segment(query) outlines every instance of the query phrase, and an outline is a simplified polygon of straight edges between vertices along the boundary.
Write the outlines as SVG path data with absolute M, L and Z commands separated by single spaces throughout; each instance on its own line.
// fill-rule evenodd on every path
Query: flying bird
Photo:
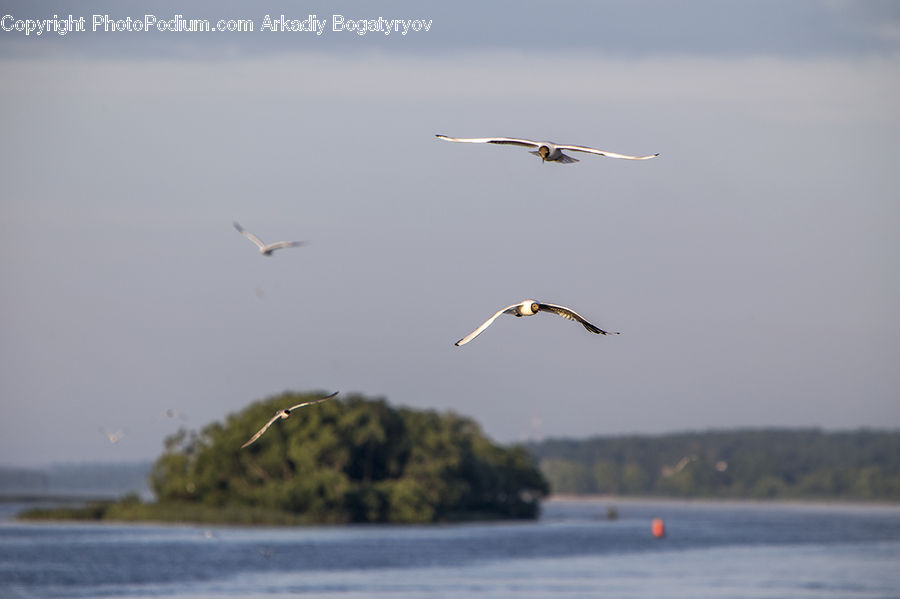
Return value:
M 234 222 L 233 224 L 236 230 L 259 247 L 260 253 L 266 256 L 271 256 L 273 251 L 280 249 L 300 246 L 305 245 L 305 242 L 297 241 L 281 241 L 266 245 L 255 235 L 247 231 L 238 223 Z
M 119 442 L 125 435 L 125 431 L 119 430 L 114 432 L 109 430 L 104 427 L 100 427 L 100 432 L 106 436 L 108 440 L 111 444 L 115 444 Z
M 489 138 L 454 138 L 439 134 L 435 136 L 446 141 L 469 143 L 482 143 L 512 145 L 537 148 L 529 153 L 540 156 L 543 162 L 552 162 L 567 163 L 578 162 L 578 160 L 563 153 L 563 150 L 589 153 L 609 157 L 632 160 L 644 160 L 656 157 L 659 153 L 642 156 L 633 156 L 604 151 L 598 149 L 575 145 L 565 145 L 552 142 L 501 137 Z
M 336 392 L 332 394 L 317 400 L 301 403 L 279 411 L 257 432 L 245 443 L 240 448 L 245 448 L 254 442 L 272 426 L 272 424 L 281 419 L 286 419 L 291 415 L 292 411 L 302 407 L 323 402 L 335 397 L 340 392 Z
M 512 314 L 517 317 L 534 315 L 541 311 L 554 313 L 567 319 L 579 322 L 590 332 L 603 335 L 620 334 L 616 332 L 605 331 L 592 324 L 574 311 L 567 307 L 537 302 L 536 300 L 527 300 L 500 310 L 469 334 L 455 343 L 456 346 L 461 346 L 471 341 L 492 324 L 494 320 L 502 314 Z
M 183 421 L 187 420 L 187 417 L 183 413 L 171 408 L 169 408 L 162 411 L 163 417 L 170 419 L 175 419 Z

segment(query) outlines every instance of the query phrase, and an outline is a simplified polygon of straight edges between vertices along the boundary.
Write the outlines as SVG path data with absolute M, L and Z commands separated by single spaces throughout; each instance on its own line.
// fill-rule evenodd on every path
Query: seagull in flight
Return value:
M 176 410 L 171 408 L 169 408 L 162 411 L 163 417 L 170 419 L 175 419 L 183 421 L 187 420 L 187 417 L 183 414 Z
M 319 399 L 298 404 L 288 408 L 279 411 L 257 432 L 245 443 L 240 448 L 245 448 L 253 443 L 261 436 L 278 420 L 282 419 L 286 419 L 291 415 L 292 411 L 302 407 L 323 402 L 333 398 L 338 395 L 339 391 Z
M 118 430 L 114 432 L 109 430 L 104 427 L 100 427 L 100 432 L 106 436 L 108 440 L 111 444 L 115 444 L 119 442 L 125 436 L 125 432 L 121 430 Z
M 553 142 L 501 137 L 487 138 L 454 138 L 439 134 L 435 137 L 448 141 L 467 143 L 483 143 L 524 146 L 537 149 L 529 152 L 542 158 L 542 162 L 548 162 L 571 163 L 579 161 L 563 153 L 563 150 L 589 153 L 608 157 L 632 160 L 644 160 L 658 157 L 659 153 L 642 156 L 633 156 L 610 152 L 583 146 L 558 144 Z
M 535 300 L 526 300 L 498 311 L 481 325 L 469 334 L 455 343 L 456 346 L 461 346 L 471 341 L 492 324 L 494 320 L 502 314 L 511 314 L 517 317 L 530 316 L 542 311 L 554 313 L 567 319 L 579 322 L 590 332 L 603 335 L 620 334 L 616 332 L 610 332 L 603 330 L 589 322 L 577 313 L 569 308 L 551 304 L 541 303 Z
M 300 241 L 281 241 L 266 245 L 257 237 L 253 234 L 247 231 L 238 223 L 234 222 L 233 224 L 236 230 L 258 246 L 261 254 L 265 256 L 271 256 L 274 251 L 278 249 L 294 247 L 305 245 L 305 243 Z

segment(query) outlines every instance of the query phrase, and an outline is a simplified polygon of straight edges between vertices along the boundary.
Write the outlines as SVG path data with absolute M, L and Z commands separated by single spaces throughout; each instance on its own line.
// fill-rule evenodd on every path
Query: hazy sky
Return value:
M 0 15 L 13 30 L 0 32 L 0 464 L 154 458 L 178 426 L 198 428 L 283 389 L 358 392 L 412 407 L 451 410 L 473 417 L 497 440 L 761 426 L 900 428 L 900 176 L 896 153 L 900 130 L 900 8 L 894 2 L 584 2 L 525 7 L 519 2 L 480 4 L 348 2 L 332 6 L 208 1 L 177 9 L 172 4 L 3 2 Z M 583 155 L 576 165 L 543 164 L 522 148 L 445 143 L 436 134 L 468 137 L 501 135 L 556 140 L 630 154 L 661 153 L 656 160 L 633 162 Z M 94 15 L 254 20 L 254 33 L 90 32 Z M 549 314 L 520 320 L 504 316 L 465 348 L 452 344 L 500 308 L 528 298 L 567 305 L 620 337 L 603 337 Z M 331 30 L 333 16 L 432 20 L 428 32 L 358 34 Z M 85 17 L 89 31 L 25 36 L 14 23 L 69 15 Z M 327 20 L 324 34 L 258 31 L 265 15 Z M 263 257 L 231 227 L 235 220 L 267 241 L 301 239 L 309 245 Z M 99 428 L 126 432 L 113 446 Z M 165 418 L 166 409 L 177 410 L 186 421 Z

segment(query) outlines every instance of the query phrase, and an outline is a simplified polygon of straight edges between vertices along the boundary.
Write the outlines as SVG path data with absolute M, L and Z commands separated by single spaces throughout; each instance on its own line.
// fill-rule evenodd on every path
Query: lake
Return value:
M 614 597 L 619 598 L 900 598 L 900 506 L 879 506 L 647 500 L 555 500 L 545 502 L 541 519 L 533 522 L 460 524 L 427 526 L 353 526 L 274 528 L 48 523 L 19 523 L 8 519 L 12 506 L 0 514 L 0 598 L 162 597 L 196 599 L 217 597 L 404 598 L 544 598 Z M 662 517 L 668 534 L 661 540 L 651 536 L 651 520 Z M 607 519 L 608 508 L 616 507 L 618 519 Z

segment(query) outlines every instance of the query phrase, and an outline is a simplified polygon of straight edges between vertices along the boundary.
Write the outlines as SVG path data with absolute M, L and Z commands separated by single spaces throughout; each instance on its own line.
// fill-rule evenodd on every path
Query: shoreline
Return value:
M 319 522 L 305 520 L 301 515 L 285 514 L 286 518 L 240 519 L 220 518 L 221 514 L 203 510 L 204 514 L 194 513 L 197 518 L 159 517 L 151 512 L 141 516 L 101 518 L 79 516 L 58 517 L 63 511 L 79 511 L 89 506 L 84 502 L 83 507 L 49 508 L 46 513 L 36 517 L 23 517 L 30 509 L 2 515 L 0 521 L 23 523 L 88 523 L 102 525 L 163 525 L 209 527 L 270 527 L 277 528 L 330 526 L 381 525 L 387 526 L 468 524 L 480 522 L 538 522 L 547 515 L 543 512 L 536 519 L 478 518 L 453 520 L 428 523 L 381 523 Z M 554 494 L 541 501 L 542 507 L 548 507 L 553 504 L 577 504 L 617 509 L 629 506 L 656 507 L 661 509 L 670 508 L 703 507 L 715 510 L 733 508 L 817 510 L 828 511 L 871 511 L 900 512 L 900 503 L 804 499 L 689 498 L 606 495 L 602 494 L 581 495 L 571 494 Z
M 595 494 L 552 494 L 543 499 L 542 504 L 551 503 L 574 503 L 578 502 L 591 503 L 634 503 L 651 504 L 658 503 L 705 504 L 725 506 L 731 506 L 742 505 L 763 507 L 772 506 L 784 507 L 794 505 L 800 507 L 812 507 L 816 506 L 827 507 L 883 508 L 885 509 L 900 510 L 900 502 L 870 501 L 854 499 L 824 498 L 776 498 L 768 499 L 746 498 L 696 497 L 692 498 L 682 497 L 638 496 Z

